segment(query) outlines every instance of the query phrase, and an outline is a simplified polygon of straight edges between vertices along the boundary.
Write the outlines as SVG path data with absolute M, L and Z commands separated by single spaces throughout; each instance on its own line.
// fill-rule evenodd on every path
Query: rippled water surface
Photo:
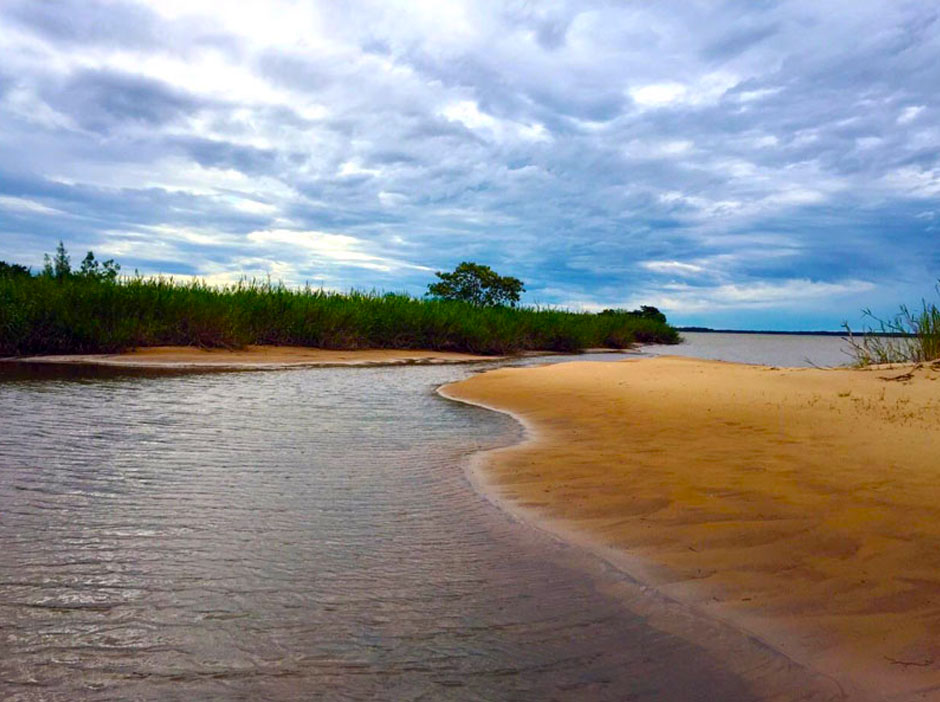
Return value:
M 462 471 L 468 454 L 518 439 L 518 427 L 507 417 L 443 400 L 433 389 L 472 370 L 455 367 L 319 369 L 266 372 L 128 375 L 74 370 L 18 370 L 0 369 L 0 698 L 16 700 L 403 699 L 748 699 L 741 682 L 693 644 L 655 630 L 600 589 L 584 571 L 567 564 L 564 548 L 512 521 L 473 492 Z

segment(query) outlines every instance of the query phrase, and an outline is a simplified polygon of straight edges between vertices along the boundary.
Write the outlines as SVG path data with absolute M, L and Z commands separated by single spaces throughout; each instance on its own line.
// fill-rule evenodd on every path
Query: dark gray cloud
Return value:
M 126 121 L 148 127 L 155 127 L 170 123 L 190 114 L 199 108 L 199 100 L 163 82 L 129 73 L 110 70 L 83 70 L 70 75 L 58 84 L 47 84 L 42 91 L 47 105 L 61 113 L 72 116 L 80 127 L 91 130 L 110 133 Z
M 321 3 L 297 1 L 222 7 L 210 2 L 12 2 L 0 7 L 0 256 L 37 264 L 61 236 L 77 250 L 92 248 L 145 272 L 204 275 L 215 281 L 268 273 L 289 281 L 421 291 L 432 271 L 471 257 L 525 278 L 533 302 L 594 307 L 656 303 L 681 322 L 731 325 L 834 327 L 864 305 L 887 311 L 931 291 L 940 258 L 940 103 L 940 30 L 935 9 L 917 2 L 628 3 L 586 2 Z
M 159 46 L 159 17 L 149 8 L 137 4 L 121 2 L 102 2 L 95 0 L 12 0 L 4 6 L 5 19 L 56 43 L 85 45 L 90 44 L 107 44 L 121 46 Z
M 205 168 L 231 169 L 249 175 L 255 174 L 262 175 L 268 174 L 275 170 L 278 153 L 273 149 L 265 149 L 222 141 L 190 136 L 168 137 L 161 146 L 169 152 L 180 151 L 188 158 Z
M 235 38 L 216 31 L 211 17 L 197 15 L 168 22 L 152 9 L 142 4 L 120 0 L 7 0 L 4 4 L 4 18 L 14 25 L 56 44 L 77 47 L 102 46 L 129 49 L 145 48 L 156 51 L 180 51 L 187 53 L 197 46 L 207 46 L 231 52 L 236 52 L 240 42 Z

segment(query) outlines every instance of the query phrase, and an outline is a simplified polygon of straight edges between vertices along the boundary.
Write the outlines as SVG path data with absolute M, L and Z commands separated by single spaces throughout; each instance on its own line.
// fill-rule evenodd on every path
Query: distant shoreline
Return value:
M 675 327 L 678 332 L 735 334 L 748 335 L 770 335 L 793 336 L 818 336 L 841 337 L 849 337 L 848 333 L 844 331 L 792 331 L 770 330 L 746 330 L 716 329 L 704 327 L 686 326 Z M 913 338 L 914 335 L 897 333 L 886 333 L 878 332 L 875 336 L 894 338 Z M 859 334 L 855 336 L 860 336 L 863 334 Z

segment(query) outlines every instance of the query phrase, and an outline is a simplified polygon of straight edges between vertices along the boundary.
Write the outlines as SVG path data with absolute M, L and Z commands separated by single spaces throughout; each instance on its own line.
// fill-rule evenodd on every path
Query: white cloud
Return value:
M 0 209 L 4 209 L 9 211 L 47 215 L 55 215 L 66 214 L 61 210 L 49 207 L 39 202 L 30 199 L 18 197 L 0 195 Z
M 706 219 L 713 218 L 725 218 L 738 215 L 754 209 L 753 205 L 748 206 L 737 200 L 714 200 L 704 197 L 686 194 L 674 191 L 666 191 L 658 195 L 659 202 L 666 205 L 681 205 L 690 209 L 689 216 Z
M 933 197 L 940 194 L 940 168 L 924 168 L 916 166 L 906 166 L 887 173 L 883 180 L 891 187 L 916 197 Z
M 247 239 L 257 244 L 279 248 L 290 247 L 297 253 L 311 255 L 315 258 L 344 265 L 386 272 L 398 269 L 433 270 L 428 267 L 401 261 L 367 252 L 370 247 L 368 243 L 352 236 L 314 231 L 301 231 L 277 229 L 257 231 L 248 234 Z
M 896 122 L 900 125 L 905 125 L 915 120 L 926 107 L 922 105 L 915 106 L 910 106 L 903 109 Z
M 715 286 L 692 286 L 682 283 L 666 284 L 657 289 L 649 289 L 643 299 L 652 300 L 652 304 L 677 313 L 696 313 L 736 309 L 795 309 L 810 303 L 841 298 L 849 298 L 874 290 L 876 286 L 869 281 L 851 280 L 829 282 L 800 279 L 788 279 L 777 281 L 765 281 L 742 283 L 727 283 Z
M 402 193 L 383 191 L 379 191 L 378 196 L 379 200 L 383 206 L 390 207 L 394 207 L 399 206 L 408 202 L 409 198 L 408 196 Z
M 681 83 L 670 82 L 666 83 L 652 84 L 630 90 L 630 95 L 637 104 L 644 107 L 660 107 L 679 102 L 687 95 L 688 91 L 687 87 Z
M 812 189 L 796 186 L 783 188 L 779 191 L 768 196 L 762 202 L 777 206 L 788 206 L 814 204 L 822 202 L 826 199 L 825 193 Z
M 256 200 L 242 197 L 231 197 L 227 199 L 236 210 L 252 214 L 267 215 L 275 214 L 278 210 L 276 206 Z
M 744 103 L 749 103 L 759 101 L 767 97 L 780 93 L 783 89 L 779 87 L 774 88 L 766 88 L 739 92 L 735 96 L 738 101 Z
M 641 267 L 652 272 L 682 276 L 697 276 L 707 271 L 705 268 L 699 265 L 680 262 L 678 261 L 645 261 L 640 263 Z
M 443 116 L 452 121 L 457 121 L 463 124 L 470 129 L 493 129 L 497 124 L 497 120 L 491 116 L 480 111 L 478 105 L 474 102 L 470 100 L 461 100 L 445 107 L 441 112 Z
M 739 83 L 739 77 L 733 74 L 720 71 L 701 74 L 695 81 L 687 83 L 672 81 L 650 84 L 628 90 L 629 95 L 640 107 L 652 109 L 683 105 L 702 105 L 715 103 L 730 89 Z
M 519 133 L 522 138 L 533 141 L 551 141 L 551 135 L 544 125 L 539 123 L 534 123 L 532 124 L 521 124 L 518 128 Z
M 358 159 L 354 159 L 342 163 L 337 173 L 341 176 L 355 176 L 360 175 L 377 176 L 381 175 L 381 170 L 377 168 L 365 168 Z
M 665 141 L 633 140 L 624 146 L 624 153 L 628 158 L 647 159 L 670 158 L 690 153 L 694 148 L 694 142 L 687 139 L 677 139 Z
M 539 122 L 519 122 L 497 118 L 480 110 L 478 104 L 471 100 L 461 100 L 448 104 L 438 113 L 447 120 L 459 123 L 471 130 L 502 141 L 515 139 L 533 142 L 546 142 L 551 140 L 551 134 L 544 125 Z

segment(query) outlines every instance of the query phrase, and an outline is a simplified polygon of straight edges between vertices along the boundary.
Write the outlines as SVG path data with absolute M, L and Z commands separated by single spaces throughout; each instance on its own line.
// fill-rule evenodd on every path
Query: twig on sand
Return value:
M 818 364 L 813 361 L 808 357 L 804 357 L 804 362 L 810 366 L 816 369 L 825 370 L 830 370 L 834 367 L 830 366 L 823 366 Z
M 884 376 L 880 376 L 880 379 L 887 381 L 907 381 L 913 379 L 914 375 L 914 372 L 922 368 L 922 364 L 916 364 L 909 372 L 899 375 L 890 377 Z
M 892 658 L 892 657 L 886 655 L 883 657 L 892 664 L 905 666 L 926 667 L 930 666 L 934 663 L 934 659 L 932 658 L 921 661 L 906 661 Z

